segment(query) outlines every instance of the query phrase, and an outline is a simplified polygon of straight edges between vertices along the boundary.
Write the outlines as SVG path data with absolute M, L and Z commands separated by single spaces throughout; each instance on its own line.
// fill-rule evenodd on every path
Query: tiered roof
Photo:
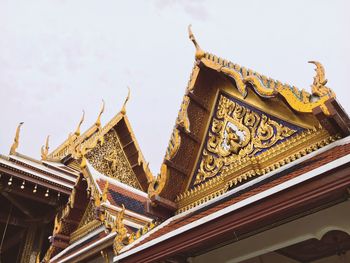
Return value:
M 221 241 L 235 233 L 241 238 L 274 224 L 279 224 L 311 209 L 318 209 L 328 197 L 332 202 L 343 197 L 349 179 L 342 174 L 333 175 L 349 162 L 350 144 L 350 120 L 335 98 L 334 92 L 327 86 L 323 66 L 318 62 L 311 62 L 317 66 L 311 93 L 266 77 L 253 71 L 203 51 L 190 31 L 190 38 L 196 46 L 195 64 L 158 177 L 153 177 L 141 153 L 124 111 L 119 112 L 105 127 L 100 128 L 100 113 L 97 121 L 89 130 L 80 136 L 80 123 L 75 133 L 47 157 L 48 160 L 57 160 L 81 171 L 69 200 L 62 213 L 57 216 L 51 246 L 45 258 L 54 262 L 63 262 L 83 260 L 101 253 L 105 259 L 111 255 L 112 245 L 115 255 L 114 262 L 155 262 L 179 253 L 206 249 L 220 239 Z

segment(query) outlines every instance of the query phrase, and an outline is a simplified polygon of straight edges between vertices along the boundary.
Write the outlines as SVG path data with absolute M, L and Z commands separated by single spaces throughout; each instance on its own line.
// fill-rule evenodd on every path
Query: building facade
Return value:
M 336 262 L 350 262 L 350 211 L 349 207 L 350 181 L 350 119 L 336 99 L 335 93 L 328 87 L 323 66 L 318 61 L 310 61 L 316 67 L 311 92 L 272 79 L 202 50 L 189 27 L 189 37 L 196 47 L 195 62 L 158 176 L 152 175 L 143 156 L 126 114 L 126 100 L 122 108 L 111 121 L 102 127 L 100 119 L 104 105 L 94 125 L 80 135 L 80 126 L 56 149 L 49 154 L 47 145 L 42 148 L 42 161 L 33 160 L 16 152 L 19 140 L 19 128 L 9 156 L 3 156 L 0 163 L 2 198 L 10 201 L 1 217 L 3 232 L 15 231 L 25 237 L 25 241 L 12 244 L 10 237 L 15 232 L 8 232 L 1 250 L 1 258 L 5 263 L 7 258 L 15 259 L 9 251 L 19 251 L 22 262 L 194 262 L 290 263 L 303 262 L 327 263 Z M 39 217 L 47 225 L 39 231 L 32 227 L 34 223 L 30 219 L 43 198 L 49 217 Z M 21 207 L 13 196 L 23 196 L 29 186 L 39 190 L 44 194 L 40 200 L 31 192 L 26 195 L 33 199 L 31 206 Z M 16 221 L 14 210 L 28 215 L 28 219 Z M 56 196 L 55 202 L 51 204 L 46 193 Z M 32 231 L 43 238 L 33 241 Z M 45 236 L 49 234 L 49 243 L 42 242 Z M 11 188 L 9 182 L 15 182 L 16 188 Z

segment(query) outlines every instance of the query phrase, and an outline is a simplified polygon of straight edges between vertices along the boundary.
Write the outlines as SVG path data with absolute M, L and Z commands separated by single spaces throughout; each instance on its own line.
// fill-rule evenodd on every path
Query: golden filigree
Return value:
M 111 129 L 109 132 L 104 135 L 105 139 L 103 145 L 97 144 L 85 155 L 90 164 L 99 172 L 108 176 L 116 179 L 121 182 L 129 185 L 140 190 L 140 186 L 136 176 L 123 150 L 121 143 L 115 130 Z M 97 134 L 96 139 L 100 137 Z
M 151 199 L 151 197 L 159 194 L 164 187 L 168 176 L 168 172 L 167 165 L 163 163 L 161 167 L 161 170 L 157 177 L 153 178 L 153 179 L 150 183 L 148 189 L 148 195 Z
M 188 132 L 190 132 L 190 124 L 187 111 L 189 105 L 190 99 L 188 96 L 184 96 L 178 116 L 176 123 L 178 125 L 182 127 Z
M 172 133 L 166 153 L 165 159 L 170 160 L 175 156 L 180 146 L 181 142 L 181 136 L 180 138 L 179 130 L 176 128 L 175 128 Z
M 115 254 L 119 254 L 120 250 L 126 245 L 128 244 L 128 238 L 127 234 L 128 234 L 127 230 L 123 222 L 124 217 L 125 209 L 124 205 L 122 203 L 122 210 L 119 212 L 118 212 L 116 220 L 116 230 L 117 234 L 114 240 L 113 246 L 114 252 Z
M 49 136 L 50 138 L 49 134 L 46 139 L 45 146 L 42 146 L 41 149 L 41 159 L 43 160 L 47 160 L 49 149 Z
M 116 172 L 117 168 L 118 159 L 117 161 L 117 159 L 118 155 L 116 149 L 111 149 L 109 153 L 108 152 L 106 157 L 105 155 L 104 158 L 110 165 L 110 169 L 114 172 Z
M 323 66 L 320 62 L 314 61 L 309 61 L 309 63 L 311 63 L 315 65 L 316 67 L 315 72 L 316 70 L 316 76 L 314 77 L 314 81 L 312 85 L 311 86 L 313 95 L 321 97 L 329 95 L 334 97 L 335 95 L 333 91 L 329 88 L 324 85 L 326 85 L 328 81 L 325 77 L 325 71 Z
M 210 129 L 208 135 L 208 139 L 204 150 L 195 181 L 195 185 L 219 174 L 222 168 L 229 165 L 237 160 L 248 156 L 252 157 L 258 153 L 270 148 L 279 142 L 293 135 L 297 131 L 275 121 L 263 114 L 259 114 L 250 109 L 231 100 L 222 94 L 219 99 L 218 107 Z
M 262 175 L 272 171 L 282 166 L 298 159 L 305 155 L 325 146 L 339 138 L 339 136 L 331 136 L 322 128 L 306 130 L 282 142 L 254 157 L 249 157 L 249 156 L 241 158 L 222 169 L 220 175 L 214 177 L 202 183 L 195 186 L 180 194 L 175 200 L 179 208 L 177 213 L 180 213 L 199 205 L 223 194 L 230 188 L 252 177 Z
M 17 149 L 19 145 L 19 139 L 20 133 L 20 129 L 24 122 L 20 122 L 16 129 L 15 138 L 14 136 L 14 141 L 10 149 L 10 153 L 8 154 L 13 155 L 15 154 Z
M 236 84 L 238 90 L 242 95 L 244 97 L 248 96 L 247 95 L 247 89 L 239 72 L 238 72 L 231 68 L 225 67 L 219 67 L 219 69 L 218 70 L 222 72 L 234 80 Z
M 311 113 L 313 109 L 319 106 L 326 115 L 330 115 L 325 103 L 329 98 L 334 98 L 335 96 L 334 92 L 325 85 L 327 81 L 324 76 L 324 69 L 320 63 L 312 61 L 316 66 L 316 74 L 312 88 L 313 97 L 311 94 L 304 90 L 300 90 L 293 86 L 285 84 L 262 75 L 258 73 L 222 59 L 206 52 L 200 60 L 203 65 L 222 73 L 235 80 L 238 91 L 245 97 L 247 94 L 247 89 L 246 84 L 250 84 L 256 92 L 258 94 L 263 97 L 274 97 L 278 94 L 282 96 L 287 102 L 291 108 L 299 112 L 307 113 Z M 192 80 L 193 84 L 196 80 Z

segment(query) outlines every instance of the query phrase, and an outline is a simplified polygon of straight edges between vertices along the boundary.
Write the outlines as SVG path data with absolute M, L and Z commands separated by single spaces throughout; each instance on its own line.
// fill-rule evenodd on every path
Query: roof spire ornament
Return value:
M 18 126 L 17 127 L 14 139 L 14 141 L 10 149 L 10 155 L 14 155 L 15 154 L 17 149 L 19 145 L 19 141 L 20 129 L 24 122 L 20 122 Z
M 79 123 L 74 134 L 78 137 L 79 135 L 80 137 L 80 129 L 85 117 L 85 112 L 83 109 L 83 114 Z
M 316 61 L 309 61 L 309 63 L 311 63 L 315 65 L 316 66 L 315 70 L 316 72 L 316 76 L 314 77 L 314 81 L 312 85 L 311 86 L 312 90 L 312 94 L 316 96 L 321 97 L 328 95 L 332 96 L 330 97 L 335 97 L 335 95 L 333 91 L 325 85 L 326 85 L 328 81 L 325 77 L 325 71 L 323 66 L 320 62 Z
M 126 114 L 126 105 L 130 98 L 130 88 L 128 85 L 127 89 L 128 87 L 128 94 L 123 104 L 122 108 L 120 112 L 123 116 L 124 115 Z
M 102 100 L 102 106 L 100 112 L 96 121 L 95 124 L 99 129 L 101 125 L 101 115 L 103 114 L 105 107 L 105 103 L 103 99 Z
M 42 146 L 41 149 L 41 156 L 42 160 L 47 160 L 48 156 L 49 148 L 49 139 L 50 135 L 48 135 L 46 139 L 45 146 Z
M 192 25 L 191 24 L 188 26 L 188 30 L 189 38 L 193 43 L 196 49 L 195 57 L 197 61 L 198 60 L 199 60 L 204 57 L 205 53 L 200 47 L 191 29 Z
M 124 218 L 125 211 L 125 207 L 123 203 L 121 211 L 118 212 L 117 217 L 115 222 L 115 226 L 117 234 L 114 240 L 113 248 L 115 253 L 115 254 L 119 254 L 120 250 L 126 245 L 127 241 L 127 230 L 123 222 Z

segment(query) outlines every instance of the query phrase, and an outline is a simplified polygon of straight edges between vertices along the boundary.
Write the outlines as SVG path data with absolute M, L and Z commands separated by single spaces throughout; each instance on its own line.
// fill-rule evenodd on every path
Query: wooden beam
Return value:
M 11 216 L 9 220 L 8 219 L 8 215 L 7 215 L 0 213 L 0 223 L 5 223 L 5 225 L 8 221 L 8 224 L 15 226 L 22 227 L 27 227 L 28 225 L 23 219 L 15 216 Z
M 0 183 L 0 192 L 5 192 L 10 193 L 13 195 L 15 195 L 27 198 L 35 201 L 53 206 L 57 206 L 60 202 L 56 196 L 52 196 L 46 197 L 44 196 L 44 192 L 39 192 L 39 189 L 40 185 L 38 188 L 37 193 L 33 193 L 32 190 L 27 187 L 25 189 L 15 188 L 14 187 L 14 186 L 11 187 L 6 184 L 7 185 L 3 184 Z M 61 200 L 62 200 L 66 199 L 67 197 L 61 193 Z M 65 202 L 61 201 L 61 204 Z
M 0 254 L 0 255 L 4 253 L 8 250 L 12 248 L 14 246 L 21 242 L 23 237 L 24 237 L 25 229 L 21 229 L 19 232 L 14 235 L 13 235 L 8 239 L 5 238 L 4 243 L 1 249 Z
M 49 177 L 47 182 L 43 181 L 43 180 L 38 178 L 34 178 L 30 173 L 26 173 L 21 170 L 15 168 L 9 169 L 8 167 L 4 166 L 0 166 L 0 172 L 7 174 L 14 177 L 14 178 L 18 178 L 21 180 L 23 180 L 31 182 L 32 184 L 36 184 L 48 189 L 63 193 L 70 195 L 71 191 L 68 187 L 55 185 L 53 184 L 48 183 L 49 181 Z
M 189 98 L 190 96 L 191 101 L 193 101 L 195 103 L 201 108 L 207 112 L 210 112 L 210 110 L 206 104 L 202 101 L 203 100 L 191 92 L 190 92 L 187 94 Z
M 183 177 L 187 177 L 187 172 L 180 166 L 174 163 L 173 161 L 165 159 L 164 162 L 167 166 L 172 168 L 180 173 Z
M 31 218 L 34 218 L 33 214 L 27 209 L 28 208 L 13 197 L 8 194 L 9 193 L 4 192 L 0 193 L 16 207 L 26 215 Z

